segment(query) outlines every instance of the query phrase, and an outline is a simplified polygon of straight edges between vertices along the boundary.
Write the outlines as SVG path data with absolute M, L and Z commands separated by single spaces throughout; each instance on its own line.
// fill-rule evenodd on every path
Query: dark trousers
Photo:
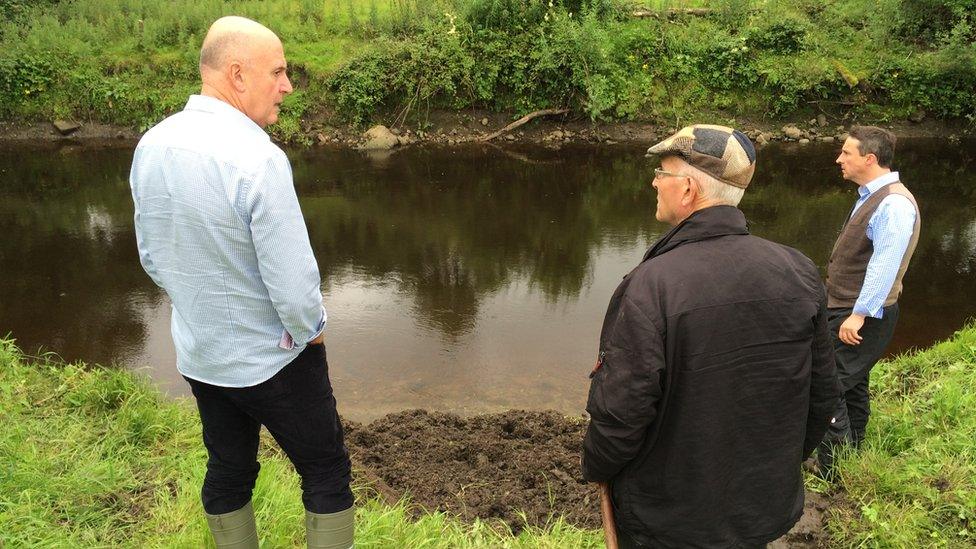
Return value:
M 331 513 L 348 509 L 354 502 L 349 485 L 351 477 L 350 462 L 329 378 L 325 347 L 321 344 L 307 346 L 294 360 L 269 380 L 251 387 L 239 388 L 218 387 L 187 378 L 196 400 L 203 428 L 203 439 L 209 455 L 202 493 L 203 507 L 208 514 L 221 514 L 240 509 L 250 500 L 260 466 L 257 460 L 260 427 L 264 425 L 294 465 L 300 476 L 305 509 L 314 513 Z
M 870 371 L 883 354 L 891 340 L 898 317 L 898 307 L 897 303 L 883 309 L 883 319 L 866 318 L 864 325 L 859 331 L 862 340 L 859 345 L 848 345 L 839 340 L 838 334 L 840 326 L 852 313 L 851 308 L 829 309 L 828 314 L 829 329 L 834 346 L 837 373 L 843 389 L 843 394 L 834 413 L 825 438 L 825 443 L 830 444 L 852 443 L 856 446 L 862 442 L 870 414 L 869 381 Z
M 618 545 L 619 549 L 653 549 L 653 545 L 642 544 L 628 532 L 618 529 L 617 533 L 618 537 Z M 736 549 L 764 549 L 767 544 L 740 544 L 733 546 Z
M 618 529 L 617 533 L 618 539 L 618 545 L 619 549 L 641 549 L 648 548 L 649 546 L 639 543 L 632 535 L 625 531 Z

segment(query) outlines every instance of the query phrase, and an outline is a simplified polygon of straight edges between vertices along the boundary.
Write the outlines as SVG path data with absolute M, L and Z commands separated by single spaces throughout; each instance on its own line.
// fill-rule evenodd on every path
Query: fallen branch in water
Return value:
M 544 109 L 529 113 L 516 121 L 493 133 L 480 138 L 481 141 L 489 141 L 503 134 L 521 126 L 533 119 L 540 116 L 556 115 L 568 113 L 568 109 Z

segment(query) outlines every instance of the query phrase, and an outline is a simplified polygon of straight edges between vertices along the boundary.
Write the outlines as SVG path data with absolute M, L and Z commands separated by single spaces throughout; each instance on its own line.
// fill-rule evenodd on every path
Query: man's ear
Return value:
M 243 93 L 246 89 L 246 81 L 242 63 L 239 61 L 233 61 L 228 64 L 227 71 L 227 75 L 229 82 L 238 93 Z
M 681 205 L 689 205 L 693 204 L 701 193 L 697 180 L 692 177 L 686 176 L 686 186 L 682 194 L 681 201 Z

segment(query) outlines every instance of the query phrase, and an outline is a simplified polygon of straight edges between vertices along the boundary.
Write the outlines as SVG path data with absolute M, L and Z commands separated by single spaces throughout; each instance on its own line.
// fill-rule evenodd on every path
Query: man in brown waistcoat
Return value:
M 844 390 L 825 438 L 818 451 L 819 473 L 828 478 L 832 476 L 834 447 L 849 443 L 857 447 L 863 440 L 870 411 L 868 382 L 870 371 L 891 341 L 898 315 L 897 300 L 902 290 L 902 280 L 918 240 L 920 225 L 919 209 L 914 197 L 900 181 L 898 172 L 891 170 L 896 140 L 891 132 L 871 125 L 852 128 L 837 160 L 844 178 L 857 184 L 859 196 L 835 244 L 827 266 L 827 288 L 830 332 L 834 343 L 837 371 Z

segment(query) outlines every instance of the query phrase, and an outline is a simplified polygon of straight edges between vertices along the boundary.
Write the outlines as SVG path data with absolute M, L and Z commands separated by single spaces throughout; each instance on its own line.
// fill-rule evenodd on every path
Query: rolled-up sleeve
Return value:
M 321 333 L 325 326 L 326 315 L 320 290 L 320 274 L 310 243 L 307 230 L 294 187 L 291 170 L 285 154 L 278 151 L 264 164 L 264 170 L 255 177 L 249 198 L 250 228 L 253 244 L 257 255 L 259 271 L 272 303 L 288 335 L 299 345 L 303 345 Z

